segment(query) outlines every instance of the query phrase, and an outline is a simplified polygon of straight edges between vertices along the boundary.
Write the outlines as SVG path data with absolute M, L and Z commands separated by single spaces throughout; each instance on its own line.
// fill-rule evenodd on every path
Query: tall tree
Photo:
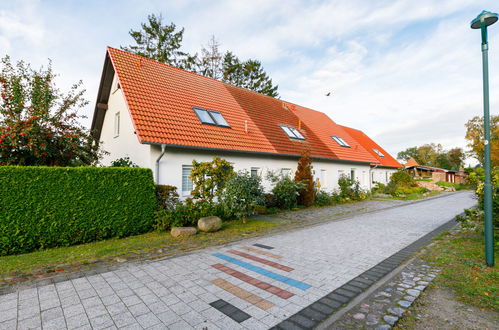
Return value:
M 216 39 L 213 34 L 207 46 L 202 48 L 201 53 L 201 57 L 199 65 L 199 73 L 205 76 L 220 80 L 223 76 L 223 72 L 222 63 L 223 57 L 219 50 L 220 44 Z
M 181 67 L 188 66 L 194 58 L 186 53 L 180 50 L 183 38 L 184 28 L 178 30 L 174 23 L 164 25 L 162 15 L 149 14 L 146 23 L 141 23 L 141 30 L 130 30 L 129 33 L 134 40 L 136 44 L 125 47 L 121 47 L 122 49 L 151 59 L 174 66 Z
M 484 161 L 484 140 L 483 117 L 475 116 L 466 123 L 465 126 L 467 130 L 465 137 L 468 141 L 467 145 L 470 149 L 467 154 L 478 160 L 482 165 Z M 499 115 L 492 115 L 490 119 L 491 135 L 491 161 L 493 166 L 499 166 Z
M 414 158 L 415 159 L 418 157 L 417 150 L 419 148 L 415 147 L 410 147 L 405 150 L 398 153 L 397 155 L 397 159 L 407 162 L 410 158 Z
M 130 30 L 129 34 L 136 43 L 127 47 L 120 47 L 124 50 L 164 63 L 216 79 L 272 97 L 278 97 L 278 85 L 274 86 L 271 79 L 264 70 L 261 62 L 253 59 L 242 61 L 229 50 L 222 56 L 219 48 L 220 44 L 213 35 L 205 48 L 201 48 L 201 57 L 198 57 L 197 53 L 193 55 L 181 50 L 184 28 L 178 29 L 174 23 L 167 25 L 163 24 L 162 15 L 150 14 L 147 22 L 141 24 L 141 31 Z
M 70 91 L 66 94 L 61 93 L 54 84 L 54 76 L 50 62 L 47 69 L 34 70 L 27 64 L 21 61 L 14 67 L 11 63 L 10 59 L 7 55 L 1 60 L 0 87 L 1 100 L 0 105 L 0 164 L 61 166 L 82 165 L 95 163 L 99 157 L 97 145 L 90 134 L 78 121 L 78 110 L 89 103 L 83 97 L 85 90 L 81 89 L 81 81 L 71 87 Z

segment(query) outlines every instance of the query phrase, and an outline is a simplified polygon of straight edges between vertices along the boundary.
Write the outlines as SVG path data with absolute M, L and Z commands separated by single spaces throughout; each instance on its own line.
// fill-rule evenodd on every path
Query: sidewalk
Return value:
M 464 209 L 476 204 L 469 191 L 422 202 L 352 217 L 347 219 L 265 237 L 238 242 L 227 246 L 211 248 L 187 255 L 134 265 L 124 265 L 118 270 L 20 291 L 0 297 L 0 329 L 40 327 L 53 329 L 100 328 L 215 329 L 266 329 L 277 325 L 330 293 L 339 287 L 450 220 Z M 297 328 L 301 325 L 295 322 Z

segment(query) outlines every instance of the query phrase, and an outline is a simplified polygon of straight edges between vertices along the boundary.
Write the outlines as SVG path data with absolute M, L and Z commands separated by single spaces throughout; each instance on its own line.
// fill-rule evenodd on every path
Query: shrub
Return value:
M 194 189 L 192 192 L 193 198 L 211 202 L 214 198 L 217 192 L 221 192 L 226 181 L 234 174 L 233 167 L 229 162 L 218 157 L 214 157 L 212 162 L 198 162 L 194 160 L 192 163 L 193 167 L 191 173 Z
M 268 208 L 273 208 L 277 207 L 277 199 L 275 195 L 271 193 L 265 193 L 264 196 L 264 205 Z
M 390 178 L 390 183 L 394 184 L 396 186 L 413 186 L 413 187 L 417 186 L 417 184 L 411 175 L 404 171 L 398 171 L 394 173 L 393 173 L 391 177 Z
M 442 187 L 455 187 L 456 185 L 455 183 L 444 181 L 438 181 L 440 182 L 436 182 L 435 184 Z
M 156 196 L 158 204 L 158 206 L 162 209 L 172 209 L 175 207 L 179 200 L 179 196 L 177 192 L 177 187 L 169 185 L 156 185 Z
M 331 195 L 325 191 L 321 190 L 316 194 L 314 204 L 318 206 L 323 206 L 332 205 L 334 202 Z
M 189 199 L 184 203 L 178 203 L 172 210 L 162 210 L 158 212 L 156 219 L 155 228 L 159 230 L 166 230 L 173 227 L 192 226 L 196 226 L 198 220 L 202 217 L 217 215 L 217 206 L 206 201 L 199 201 L 195 202 L 191 199 Z
M 362 191 L 360 187 L 360 183 L 358 181 L 351 179 L 349 176 L 342 174 L 338 180 L 338 184 L 340 189 L 340 196 L 345 199 L 358 200 L 362 199 L 361 196 Z
M 314 202 L 315 196 L 314 182 L 313 177 L 311 160 L 308 154 L 304 153 L 299 160 L 298 163 L 297 169 L 295 174 L 294 181 L 300 182 L 304 183 L 304 188 L 299 190 L 299 194 L 297 200 L 299 205 L 310 206 Z
M 272 191 L 272 193 L 275 197 L 276 201 L 276 206 L 282 209 L 291 209 L 297 207 L 297 198 L 301 189 L 305 188 L 305 184 L 301 182 L 297 182 L 292 180 L 289 176 L 279 175 L 269 172 L 267 176 L 274 184 Z
M 20 167 L 6 166 L 0 168 L 0 255 L 23 253 L 45 248 L 71 245 L 100 240 L 112 237 L 121 237 L 143 233 L 152 229 L 154 212 L 157 208 L 151 169 L 132 168 L 60 167 Z
M 225 183 L 224 188 L 220 195 L 220 203 L 224 211 L 226 216 L 229 215 L 238 219 L 244 218 L 255 213 L 255 207 L 264 202 L 263 189 L 260 178 L 251 176 L 247 171 L 240 172 L 233 176 Z
M 123 158 L 119 158 L 111 162 L 111 167 L 139 167 L 138 165 L 131 161 L 129 157 L 121 157 Z

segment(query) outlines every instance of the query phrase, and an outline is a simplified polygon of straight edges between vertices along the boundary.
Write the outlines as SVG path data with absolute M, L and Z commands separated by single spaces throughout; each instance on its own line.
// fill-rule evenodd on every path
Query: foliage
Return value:
M 141 31 L 130 30 L 129 34 L 135 40 L 135 45 L 131 45 L 127 47 L 120 47 L 124 50 L 167 64 L 178 67 L 185 68 L 192 64 L 193 60 L 187 53 L 180 50 L 183 38 L 184 28 L 178 30 L 175 24 L 164 25 L 162 15 L 150 14 L 147 18 L 147 23 L 141 23 Z
M 288 176 L 284 175 L 277 175 L 271 172 L 267 172 L 267 178 L 275 185 L 272 189 L 272 193 L 275 197 L 276 201 L 276 206 L 282 209 L 291 209 L 297 207 L 297 199 L 300 190 L 305 188 L 305 184 L 301 182 L 297 182 L 293 180 Z
M 177 187 L 169 185 L 156 185 L 156 196 L 159 208 L 169 210 L 173 209 L 179 201 L 179 196 L 177 192 Z
M 220 196 L 220 202 L 224 210 L 226 215 L 231 215 L 232 218 L 239 219 L 243 219 L 248 216 L 254 214 L 257 205 L 261 205 L 264 201 L 264 193 L 260 177 L 256 176 L 257 177 L 252 176 L 246 171 L 242 172 L 239 172 L 228 179 Z
M 295 174 L 294 181 L 305 183 L 305 187 L 299 191 L 298 200 L 298 205 L 311 206 L 315 199 L 315 195 L 314 182 L 312 170 L 312 163 L 310 157 L 308 153 L 304 153 L 299 159 L 297 169 Z
M 455 187 L 456 185 L 455 183 L 444 181 L 438 181 L 440 182 L 436 182 L 435 184 L 442 187 Z
M 406 162 L 412 157 L 421 165 L 447 169 L 452 170 L 459 170 L 462 166 L 465 158 L 465 154 L 461 148 L 452 148 L 448 150 L 443 149 L 442 145 L 431 143 L 432 144 L 427 144 L 417 147 L 411 147 L 397 154 L 397 158 Z
M 338 184 L 340 189 L 340 197 L 346 199 L 355 200 L 359 200 L 364 198 L 363 193 L 361 188 L 360 187 L 360 183 L 357 181 L 344 174 L 343 173 L 338 180 Z
M 390 179 L 390 182 L 386 185 L 378 183 L 373 187 L 371 191 L 373 194 L 378 193 L 391 195 L 395 197 L 402 197 L 408 195 L 423 194 L 429 191 L 423 187 L 419 187 L 414 179 L 407 173 L 403 171 L 398 171 L 393 173 Z
M 81 81 L 73 85 L 67 94 L 60 92 L 56 87 L 54 81 L 55 76 L 50 63 L 46 69 L 34 70 L 27 64 L 22 61 L 17 62 L 16 68 L 12 65 L 9 57 L 5 56 L 2 60 L 2 67 L 0 75 L 0 92 L 1 96 L 0 107 L 0 165 L 30 165 L 63 166 L 86 165 L 95 163 L 100 156 L 97 145 L 91 135 L 78 121 L 81 117 L 76 113 L 89 103 L 83 97 L 85 90 L 81 89 Z
M 166 230 L 173 227 L 196 226 L 198 220 L 202 217 L 217 215 L 218 211 L 216 205 L 206 201 L 202 200 L 195 202 L 191 199 L 187 199 L 185 203 L 177 203 L 174 208 L 161 210 L 158 213 L 156 219 L 155 228 L 159 230 Z
M 123 158 L 119 158 L 111 162 L 111 167 L 140 167 L 132 161 L 131 161 L 129 157 L 121 157 Z
M 84 243 L 114 237 L 123 237 L 143 233 L 152 229 L 153 217 L 156 206 L 152 174 L 151 170 L 138 168 L 54 167 L 25 167 L 3 166 L 0 171 L 0 255 L 23 253 L 39 249 Z
M 207 46 L 201 49 L 201 58 L 197 53 L 193 55 L 181 50 L 184 28 L 177 30 L 176 24 L 163 25 L 161 15 L 148 15 L 148 22 L 141 24 L 142 31 L 131 30 L 129 34 L 135 40 L 135 45 L 131 45 L 122 49 L 151 59 L 219 80 L 272 97 L 278 97 L 278 85 L 274 86 L 271 79 L 263 68 L 261 62 L 253 59 L 242 61 L 230 51 L 226 51 L 223 56 L 219 49 L 221 44 L 212 36 Z
M 268 208 L 273 208 L 277 207 L 277 199 L 275 195 L 271 193 L 265 193 L 264 196 L 264 205 Z
M 467 153 L 471 156 L 475 158 L 482 164 L 484 163 L 484 117 L 475 116 L 465 124 L 466 132 L 465 139 L 469 141 L 467 145 L 471 150 Z M 491 115 L 490 119 L 491 137 L 491 158 L 492 166 L 499 166 L 499 115 Z
M 321 206 L 326 206 L 335 204 L 335 200 L 334 196 L 323 190 L 320 190 L 316 195 L 314 203 L 314 205 Z
M 485 175 L 483 169 L 478 169 L 468 175 L 468 181 L 472 187 L 476 187 L 475 192 L 478 198 L 479 202 L 479 207 L 483 210 L 484 196 L 484 189 Z M 499 226 L 499 166 L 497 166 L 492 169 L 491 178 L 493 199 L 492 206 L 493 210 L 494 222 L 496 226 Z
M 191 178 L 193 182 L 194 189 L 192 193 L 193 198 L 202 200 L 212 202 L 217 193 L 221 193 L 225 182 L 234 174 L 233 167 L 229 162 L 219 157 L 215 156 L 211 162 L 198 162 L 193 160 L 192 165 Z
M 415 187 L 418 185 L 417 184 L 411 175 L 410 175 L 406 172 L 401 170 L 394 173 L 392 175 L 390 179 L 390 184 L 392 184 L 398 186 L 410 186 Z

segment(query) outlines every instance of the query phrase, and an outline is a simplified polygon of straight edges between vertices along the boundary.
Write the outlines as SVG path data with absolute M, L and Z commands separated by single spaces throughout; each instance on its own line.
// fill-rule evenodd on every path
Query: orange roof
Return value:
M 407 162 L 405 165 L 405 167 L 408 167 L 419 166 L 419 162 L 418 164 L 417 162 L 412 156 Z
M 110 60 L 124 94 L 138 138 L 141 143 L 164 144 L 181 146 L 290 155 L 299 155 L 306 150 L 314 157 L 373 163 L 379 163 L 378 159 L 359 141 L 323 113 L 240 88 L 120 50 L 108 47 L 106 63 Z M 229 124 L 231 128 L 201 124 L 192 107 L 219 111 Z M 290 139 L 279 125 L 289 125 L 299 130 L 306 140 Z M 103 120 L 96 114 L 101 103 L 97 103 L 92 128 L 99 130 Z M 97 102 L 104 102 L 101 96 L 104 84 L 109 83 L 105 67 Z M 331 138 L 332 134 L 339 136 L 349 144 L 350 148 L 341 147 Z
M 363 132 L 359 130 L 343 126 L 340 126 L 345 130 L 349 133 L 348 134 L 358 141 L 369 153 L 377 159 L 381 166 L 392 167 L 396 167 L 401 168 L 403 166 L 385 150 L 376 143 Z M 383 156 L 383 157 L 375 151 L 378 150 Z

